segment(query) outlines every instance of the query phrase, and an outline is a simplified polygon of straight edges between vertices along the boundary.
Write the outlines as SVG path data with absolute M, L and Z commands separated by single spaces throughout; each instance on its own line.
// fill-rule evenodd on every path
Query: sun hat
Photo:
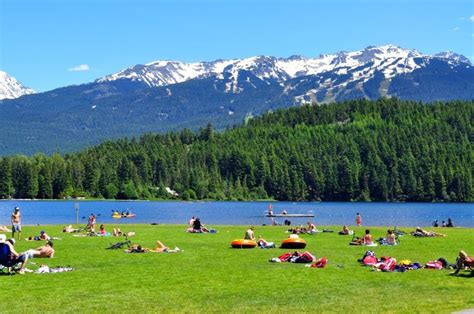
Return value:
M 20 210 L 20 208 L 19 207 L 15 207 L 14 210 Z
M 4 234 L 0 234 L 0 243 L 5 243 L 6 239 L 6 235 Z

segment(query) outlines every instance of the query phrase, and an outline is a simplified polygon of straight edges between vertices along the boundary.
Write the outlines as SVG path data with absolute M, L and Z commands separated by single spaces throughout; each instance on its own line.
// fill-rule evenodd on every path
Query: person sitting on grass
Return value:
M 28 256 L 28 258 L 50 258 L 54 257 L 55 250 L 54 250 L 52 241 L 47 241 L 46 244 L 35 249 L 32 249 L 25 252 Z
M 193 216 L 192 217 L 188 222 L 188 226 L 192 228 L 194 225 L 194 223 L 196 218 L 197 217 Z
M 395 245 L 397 244 L 396 239 L 396 237 L 393 231 L 393 230 L 388 229 L 390 230 L 387 230 L 386 240 L 386 244 L 389 245 Z
M 361 238 L 360 239 L 358 238 L 355 239 L 349 244 L 354 245 L 360 245 L 373 246 L 377 245 L 373 242 L 373 239 L 369 229 L 366 229 L 365 231 L 365 235 Z
M 248 240 L 252 240 L 255 241 L 254 227 L 255 226 L 251 225 L 248 230 L 247 230 L 245 234 L 244 239 Z
M 454 227 L 453 223 L 451 218 L 448 218 L 448 220 L 446 226 L 447 227 Z
M 193 223 L 193 232 L 198 233 L 199 233 L 203 232 L 202 228 L 202 224 L 201 223 L 200 218 L 196 218 Z
M 371 233 L 370 235 L 370 231 L 371 230 L 367 229 L 365 230 L 365 234 L 363 238 L 362 237 L 363 241 L 363 245 L 372 245 L 374 244 L 373 241 Z
M 350 233 L 350 231 L 346 225 L 345 224 L 342 228 L 342 230 L 337 233 L 340 235 L 349 235 Z
M 459 273 L 461 269 L 469 268 L 472 270 L 474 267 L 474 257 L 470 256 L 469 257 L 465 251 L 460 251 L 459 253 L 459 257 L 458 257 L 456 262 L 455 271 L 450 274 L 455 275 Z
M 298 228 L 294 228 L 288 238 L 299 238 L 300 229 Z
M 16 241 L 12 238 L 6 241 L 6 236 L 0 233 L 0 265 L 7 267 L 12 267 L 20 263 L 20 268 L 18 271 L 19 274 L 24 274 L 26 265 L 29 257 L 25 254 L 21 254 L 17 253 L 14 247 Z
M 110 233 L 108 232 L 106 232 L 105 227 L 104 223 L 103 225 L 102 223 L 99 228 L 99 234 L 97 235 L 102 236 L 110 236 Z
M 308 226 L 306 230 L 306 233 L 309 234 L 313 234 L 319 231 L 317 229 L 315 225 L 315 224 L 309 221 L 307 222 Z

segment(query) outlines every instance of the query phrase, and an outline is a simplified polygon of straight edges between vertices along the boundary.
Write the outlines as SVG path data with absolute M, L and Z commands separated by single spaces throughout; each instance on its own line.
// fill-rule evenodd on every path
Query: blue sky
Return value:
M 35 90 L 43 91 L 67 85 L 84 83 L 133 65 L 157 60 L 206 61 L 262 55 L 270 55 L 284 57 L 297 54 L 313 57 L 323 53 L 358 50 L 370 45 L 394 44 L 407 48 L 414 48 L 429 54 L 448 50 L 460 53 L 474 60 L 474 2 L 470 0 L 423 1 L 407 0 L 392 1 L 376 0 L 333 0 L 319 1 L 289 0 L 285 1 L 247 0 L 238 1 L 230 0 L 159 1 L 143 0 L 118 1 L 105 0 L 0 0 L 0 68 Z

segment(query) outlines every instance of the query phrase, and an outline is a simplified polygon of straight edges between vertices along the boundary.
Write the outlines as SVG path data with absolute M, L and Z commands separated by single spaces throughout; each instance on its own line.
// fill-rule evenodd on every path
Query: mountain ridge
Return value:
M 285 58 L 264 55 L 238 59 L 207 61 L 188 63 L 177 61 L 160 60 L 147 63 L 143 65 L 136 65 L 110 75 L 95 80 L 99 83 L 125 79 L 141 82 L 150 87 L 159 87 L 179 83 L 207 75 L 218 74 L 217 78 L 223 78 L 224 72 L 228 72 L 235 79 L 239 70 L 249 70 L 257 72 L 257 77 L 262 80 L 273 78 L 280 82 L 300 76 L 315 75 L 330 71 L 337 71 L 341 74 L 371 62 L 378 66 L 377 70 L 383 70 L 384 77 L 388 79 L 402 73 L 409 73 L 424 65 L 415 63 L 415 58 L 434 59 L 444 59 L 451 63 L 465 63 L 470 66 L 472 65 L 469 59 L 461 55 L 450 52 L 442 52 L 432 55 L 421 54 L 417 49 L 406 49 L 390 44 L 382 46 L 369 46 L 361 50 L 350 52 L 342 51 L 331 54 L 322 54 L 315 58 L 309 58 L 304 56 L 296 55 Z M 239 88 L 232 88 L 229 84 L 227 91 L 238 92 Z M 378 60 L 380 64 L 375 64 Z
M 474 99 L 474 68 L 465 57 L 449 52 L 440 53 L 435 56 L 424 55 L 415 50 L 410 50 L 391 45 L 379 47 L 372 46 L 356 52 L 341 52 L 312 59 L 301 56 L 291 56 L 287 58 L 260 56 L 243 59 L 222 60 L 191 65 L 176 61 L 158 61 L 136 66 L 86 84 L 69 86 L 46 92 L 24 96 L 10 100 L 0 100 L 0 154 L 46 152 L 69 152 L 110 139 L 185 128 L 197 129 L 211 122 L 216 129 L 223 129 L 242 122 L 246 118 L 277 109 L 310 103 L 321 104 L 361 98 L 374 100 L 382 97 L 427 102 Z

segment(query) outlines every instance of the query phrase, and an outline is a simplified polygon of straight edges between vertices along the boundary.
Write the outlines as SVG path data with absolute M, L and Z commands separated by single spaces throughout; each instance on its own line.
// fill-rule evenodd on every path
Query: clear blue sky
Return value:
M 330 53 L 342 50 L 348 51 L 361 49 L 369 45 L 379 45 L 391 43 L 407 48 L 415 48 L 424 53 L 434 53 L 448 50 L 463 54 L 473 60 L 474 24 L 474 0 L 423 1 L 409 0 L 388 1 L 380 0 L 331 0 L 319 1 L 289 0 L 285 1 L 247 0 L 238 1 L 230 0 L 159 1 L 133 0 L 128 1 L 94 0 L 0 0 L 0 68 L 35 90 L 43 91 L 71 84 L 84 83 L 133 65 L 157 60 L 206 61 L 262 55 L 270 55 L 284 57 L 297 54 L 313 57 L 323 53 Z M 72 71 L 73 67 L 84 71 Z

